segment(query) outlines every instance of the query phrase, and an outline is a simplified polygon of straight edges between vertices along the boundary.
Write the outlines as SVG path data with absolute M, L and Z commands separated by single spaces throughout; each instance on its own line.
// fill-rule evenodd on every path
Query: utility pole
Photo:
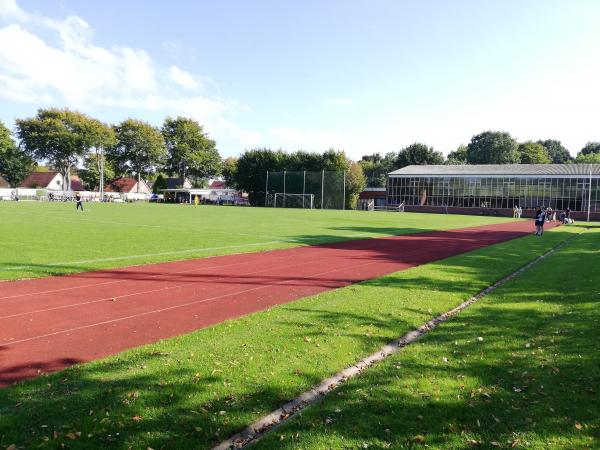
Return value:
M 99 185 L 100 201 L 103 201 L 104 195 L 103 197 L 104 189 L 104 148 L 101 144 L 100 149 L 100 180 Z
M 267 207 L 268 191 L 269 172 L 267 169 L 266 178 L 265 196 L 265 201 L 264 206 Z

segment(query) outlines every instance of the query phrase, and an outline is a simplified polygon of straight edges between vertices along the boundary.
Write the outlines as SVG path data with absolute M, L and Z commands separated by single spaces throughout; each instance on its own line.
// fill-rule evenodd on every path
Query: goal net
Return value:
M 301 194 L 279 193 L 274 193 L 273 205 L 274 207 L 285 208 L 297 208 L 314 209 L 314 194 Z

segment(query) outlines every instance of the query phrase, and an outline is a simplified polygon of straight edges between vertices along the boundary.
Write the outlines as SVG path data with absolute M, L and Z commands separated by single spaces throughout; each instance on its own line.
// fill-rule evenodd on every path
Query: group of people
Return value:
M 556 221 L 556 211 L 549 207 L 547 208 L 538 206 L 535 213 L 535 223 L 536 229 L 535 236 L 543 236 L 543 229 L 545 222 Z M 565 224 L 569 224 L 573 223 L 573 219 L 571 217 L 571 212 L 570 208 L 566 208 L 565 210 L 560 213 L 560 219 L 561 223 Z
M 520 206 L 516 205 L 513 208 L 513 218 L 521 218 L 522 213 L 522 209 Z

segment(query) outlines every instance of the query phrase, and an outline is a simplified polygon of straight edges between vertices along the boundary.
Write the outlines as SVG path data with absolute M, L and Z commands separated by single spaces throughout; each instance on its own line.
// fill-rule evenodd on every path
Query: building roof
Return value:
M 593 176 L 600 176 L 600 164 L 509 164 L 503 165 L 492 164 L 488 165 L 412 165 L 394 171 L 389 174 L 391 176 L 478 176 L 482 175 L 493 176 L 577 176 L 589 176 L 591 167 Z
M 169 189 L 186 188 L 190 188 L 191 184 L 187 178 L 183 179 L 176 177 L 172 178 L 164 178 L 164 180 L 166 184 L 166 188 Z
M 217 180 L 213 180 L 209 187 L 209 188 L 216 189 L 227 189 L 226 183 L 225 181 Z
M 56 176 L 59 172 L 33 172 L 20 183 L 19 187 L 24 188 L 46 188 L 50 183 Z
M 104 191 L 109 192 L 118 192 L 127 193 L 131 192 L 137 183 L 137 179 L 132 178 L 128 177 L 122 177 L 111 181 L 105 187 Z
M 10 186 L 8 182 L 0 175 L 0 188 L 9 188 Z

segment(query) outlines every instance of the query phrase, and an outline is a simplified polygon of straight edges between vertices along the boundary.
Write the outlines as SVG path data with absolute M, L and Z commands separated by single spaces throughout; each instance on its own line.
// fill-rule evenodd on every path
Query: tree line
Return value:
M 65 181 L 64 186 L 70 187 L 70 175 L 76 172 L 89 190 L 96 190 L 101 185 L 100 172 L 103 167 L 106 181 L 119 176 L 152 177 L 161 174 L 156 180 L 159 187 L 162 174 L 191 180 L 195 186 L 201 186 L 209 178 L 222 175 L 228 185 L 249 193 L 251 203 L 260 204 L 259 197 L 263 196 L 267 171 L 333 171 L 346 173 L 346 207 L 352 208 L 364 187 L 385 187 L 388 172 L 410 165 L 439 164 L 487 164 L 600 163 L 600 142 L 590 142 L 573 158 L 560 141 L 551 139 L 518 143 L 508 132 L 488 131 L 473 136 L 469 144 L 460 146 L 445 158 L 442 153 L 423 143 L 414 143 L 396 152 L 369 154 L 356 163 L 342 151 L 330 149 L 322 153 L 312 153 L 300 150 L 291 153 L 265 148 L 248 149 L 238 157 L 221 159 L 215 143 L 197 121 L 187 117 L 166 118 L 160 128 L 132 117 L 114 125 L 109 125 L 80 112 L 64 109 L 39 109 L 34 117 L 15 120 L 15 134 L 18 144 L 13 139 L 11 131 L 0 122 L 0 174 L 13 186 L 17 186 L 36 166 L 37 162 L 43 162 L 62 174 Z
M 460 146 L 445 158 L 442 153 L 423 143 L 414 143 L 402 149 L 398 152 L 390 152 L 383 155 L 379 153 L 363 156 L 360 163 L 364 171 L 368 187 L 384 187 L 389 172 L 411 165 L 425 165 L 446 164 L 450 165 L 475 164 L 558 164 L 581 163 L 600 163 L 600 142 L 588 142 L 578 153 L 574 159 L 559 140 L 551 139 L 524 142 L 520 143 L 507 132 L 495 131 L 486 131 L 472 137 L 469 144 Z
M 88 189 L 95 190 L 100 187 L 100 171 L 104 169 L 105 181 L 120 176 L 134 176 L 139 179 L 161 172 L 181 178 L 190 178 L 197 183 L 220 174 L 221 160 L 215 141 L 211 139 L 200 124 L 189 117 L 165 118 L 163 125 L 159 128 L 137 119 L 130 118 L 111 126 L 80 112 L 64 109 L 40 109 L 34 117 L 15 120 L 15 134 L 19 142 L 15 143 L 8 128 L 0 122 L 0 173 L 12 186 L 16 186 L 34 170 L 38 162 L 44 162 L 62 175 L 64 181 L 63 186 L 70 190 L 70 176 L 76 172 Z

